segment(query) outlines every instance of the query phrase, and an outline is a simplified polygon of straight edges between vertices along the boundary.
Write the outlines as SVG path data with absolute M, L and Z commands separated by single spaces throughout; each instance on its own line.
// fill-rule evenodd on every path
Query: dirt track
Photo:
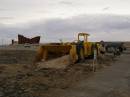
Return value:
M 109 59 L 104 60 L 103 64 L 107 64 L 105 65 L 104 65 L 99 64 L 105 68 L 98 70 L 96 71 L 98 72 L 92 73 L 91 70 L 87 64 L 89 64 L 88 59 L 87 62 L 75 64 L 71 66 L 69 66 L 65 69 L 45 69 L 38 71 L 36 71 L 30 68 L 31 65 L 27 65 L 13 64 L 14 65 L 6 64 L 0 65 L 0 97 L 130 97 L 128 90 L 129 91 L 130 91 L 128 85 L 130 85 L 130 64 L 129 66 L 130 60 L 129 61 L 130 54 L 130 50 L 128 51 L 127 51 L 119 57 L 118 56 L 117 61 L 113 62 L 110 57 Z M 108 64 L 111 66 L 105 66 L 109 63 L 112 65 Z
M 111 66 L 98 71 L 93 74 L 93 76 L 91 76 L 88 78 L 84 80 L 79 81 L 79 83 L 73 87 L 64 91 L 60 92 L 60 95 L 56 97 L 130 97 L 130 49 L 123 54 L 119 57 L 118 57 L 116 62 L 111 64 Z

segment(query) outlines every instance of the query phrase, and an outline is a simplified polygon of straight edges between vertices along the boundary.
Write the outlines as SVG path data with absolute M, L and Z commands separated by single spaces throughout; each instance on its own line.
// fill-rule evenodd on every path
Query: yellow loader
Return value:
M 85 33 L 79 33 L 78 36 L 78 41 L 75 43 L 71 43 L 71 46 L 70 55 L 72 59 L 72 62 L 76 62 L 82 60 L 84 60 L 88 58 L 94 58 L 94 50 L 96 50 L 96 55 L 98 55 L 99 51 L 99 47 L 97 43 L 92 42 L 88 42 L 88 38 L 89 34 Z M 81 42 L 80 38 L 84 38 L 83 39 Z
M 47 64 L 69 64 L 67 65 L 71 64 L 75 64 L 73 63 L 78 62 L 81 60 L 85 60 L 87 58 L 93 58 L 94 56 L 94 49 L 96 49 L 98 55 L 98 48 L 96 43 L 88 42 L 88 38 L 89 34 L 85 33 L 80 33 L 78 34 L 78 38 L 77 42 L 65 43 L 52 43 L 44 45 L 41 45 L 39 49 L 36 57 L 35 62 L 38 62 L 42 61 L 43 63 L 42 65 L 44 69 L 45 62 Z M 81 42 L 80 38 L 82 38 L 83 36 L 83 40 Z M 62 57 L 65 56 L 67 57 Z

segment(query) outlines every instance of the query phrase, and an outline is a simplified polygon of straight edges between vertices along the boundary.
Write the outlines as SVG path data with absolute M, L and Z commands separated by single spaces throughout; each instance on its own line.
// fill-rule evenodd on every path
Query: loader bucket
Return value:
M 58 58 L 59 57 L 61 57 L 70 53 L 71 46 L 69 45 L 56 45 L 50 44 L 48 45 L 44 45 L 40 46 L 40 47 L 37 54 L 36 58 L 36 62 L 38 62 L 44 60 L 44 61 Z

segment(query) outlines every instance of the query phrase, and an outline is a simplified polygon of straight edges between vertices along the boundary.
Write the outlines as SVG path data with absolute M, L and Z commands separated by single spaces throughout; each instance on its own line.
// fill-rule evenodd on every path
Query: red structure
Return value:
M 23 44 L 27 43 L 32 44 L 39 44 L 40 40 L 40 36 L 38 36 L 31 38 L 24 37 L 23 35 L 18 35 L 18 44 Z

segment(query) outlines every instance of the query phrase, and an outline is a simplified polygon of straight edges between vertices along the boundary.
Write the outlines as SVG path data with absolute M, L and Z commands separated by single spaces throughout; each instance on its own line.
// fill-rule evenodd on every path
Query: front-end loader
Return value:
M 39 65 L 44 68 L 44 67 L 47 63 L 48 65 L 51 64 L 58 64 L 56 65 L 65 64 L 73 64 L 82 60 L 85 60 L 87 58 L 93 58 L 95 53 L 94 54 L 94 50 L 96 50 L 96 54 L 98 54 L 99 50 L 98 48 L 98 44 L 93 42 L 88 42 L 88 38 L 89 34 L 85 33 L 78 33 L 78 38 L 77 42 L 63 43 L 53 43 L 42 45 L 41 45 L 39 49 L 36 57 L 35 62 L 42 62 L 42 65 Z M 83 36 L 83 40 L 79 40 L 82 38 Z M 67 57 L 62 57 L 65 56 Z
M 96 50 L 96 54 L 100 53 L 99 52 L 99 45 L 98 47 L 99 44 L 92 42 L 88 42 L 88 38 L 89 34 L 85 33 L 79 33 L 78 36 L 78 41 L 75 43 L 71 43 L 72 48 L 71 48 L 70 52 L 70 56 L 74 58 L 72 58 L 73 60 L 73 62 L 78 62 L 76 61 L 84 60 L 88 58 L 93 58 L 94 56 L 94 50 Z M 80 39 L 83 38 L 83 40 Z

